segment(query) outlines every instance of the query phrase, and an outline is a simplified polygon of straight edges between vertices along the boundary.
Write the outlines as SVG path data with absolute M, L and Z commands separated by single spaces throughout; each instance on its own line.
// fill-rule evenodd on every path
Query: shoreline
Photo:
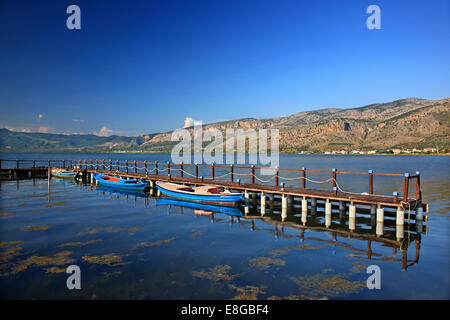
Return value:
M 133 151 L 127 152 L 119 151 L 121 152 L 101 151 L 73 151 L 64 150 L 60 151 L 0 151 L 0 154 L 7 153 L 22 153 L 26 154 L 39 153 L 60 154 L 60 153 L 83 154 L 140 154 L 172 154 L 169 152 L 153 152 Z M 280 152 L 279 155 L 294 155 L 305 156 L 312 155 L 335 156 L 387 156 L 385 155 L 392 156 L 450 156 L 450 153 L 402 153 L 398 154 L 388 153 L 364 154 L 336 154 L 314 153 L 296 153 Z M 245 153 L 245 155 L 250 155 L 250 153 Z M 197 153 L 191 153 L 193 155 Z M 223 153 L 224 156 L 227 153 Z

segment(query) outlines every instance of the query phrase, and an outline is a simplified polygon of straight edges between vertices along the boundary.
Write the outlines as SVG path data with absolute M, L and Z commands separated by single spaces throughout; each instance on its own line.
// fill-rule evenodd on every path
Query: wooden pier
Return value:
M 411 211 L 415 211 L 413 218 L 420 220 L 424 219 L 423 211 L 428 212 L 428 205 L 422 202 L 422 197 L 420 187 L 420 172 L 399 174 L 395 173 L 380 173 L 369 170 L 365 172 L 346 172 L 333 169 L 328 171 L 324 170 L 276 168 L 271 176 L 263 176 L 256 174 L 259 170 L 268 168 L 248 166 L 193 164 L 176 164 L 168 162 L 152 162 L 101 160 L 0 160 L 0 169 L 2 173 L 6 171 L 10 173 L 14 171 L 17 175 L 21 172 L 46 172 L 43 163 L 49 168 L 67 169 L 78 173 L 82 179 L 94 182 L 93 173 L 100 173 L 118 176 L 128 179 L 140 179 L 149 182 L 149 187 L 154 187 L 157 180 L 190 185 L 210 185 L 243 192 L 247 200 L 258 198 L 261 205 L 265 205 L 268 197 L 268 202 L 280 199 L 281 207 L 287 207 L 293 203 L 300 202 L 303 211 L 316 206 L 318 201 L 323 201 L 325 205 L 325 212 L 331 214 L 333 203 L 339 203 L 340 207 L 348 207 L 349 217 L 354 217 L 356 213 L 356 206 L 369 206 L 372 213 L 376 215 L 378 221 L 384 221 L 385 210 L 396 210 L 397 224 L 402 224 L 407 214 L 411 219 Z M 351 192 L 343 190 L 339 184 L 339 177 L 345 175 L 367 176 L 367 187 L 366 192 Z M 391 195 L 374 194 L 376 177 L 389 177 L 403 183 L 403 193 L 395 192 Z M 308 177 L 312 174 L 318 174 L 325 175 L 326 179 L 322 181 L 314 181 Z M 328 189 L 321 189 L 310 186 L 317 183 L 322 184 L 328 183 Z M 12 168 L 2 169 L 2 163 L 9 162 L 13 164 Z M 28 168 L 23 168 L 25 163 L 33 164 Z M 409 189 L 412 180 L 414 189 Z

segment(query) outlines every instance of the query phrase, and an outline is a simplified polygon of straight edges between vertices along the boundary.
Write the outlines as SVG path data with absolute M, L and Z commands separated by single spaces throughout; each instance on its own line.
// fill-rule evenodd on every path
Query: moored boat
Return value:
M 125 190 L 138 190 L 142 191 L 149 186 L 148 185 L 147 183 L 140 180 L 124 179 L 107 175 L 100 174 L 95 172 L 94 177 L 98 182 L 101 186 L 109 187 L 113 188 L 117 188 Z
M 228 190 L 220 191 L 218 187 L 212 186 L 207 186 L 191 187 L 173 183 L 157 181 L 156 185 L 159 191 L 164 195 L 170 197 L 191 201 L 207 203 L 211 204 L 228 205 L 233 205 L 242 199 L 243 195 L 242 193 L 233 193 Z
M 78 173 L 70 171 L 62 169 L 51 169 L 51 175 L 60 178 L 65 178 L 74 179 Z

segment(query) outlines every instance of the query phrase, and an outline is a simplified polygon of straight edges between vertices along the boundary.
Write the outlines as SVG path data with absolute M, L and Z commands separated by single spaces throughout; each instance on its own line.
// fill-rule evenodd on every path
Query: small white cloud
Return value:
M 202 123 L 202 121 L 194 120 L 193 118 L 189 117 L 187 117 L 184 121 L 184 127 L 182 128 L 186 128 L 197 125 L 201 125 Z
M 38 114 L 38 118 L 41 119 L 43 118 L 43 115 L 42 114 Z
M 99 132 L 95 132 L 92 134 L 99 136 L 110 136 L 113 132 L 113 130 L 111 129 L 109 129 L 105 126 L 103 126 L 100 130 Z
M 78 119 L 72 119 L 72 121 L 82 123 L 86 120 Z

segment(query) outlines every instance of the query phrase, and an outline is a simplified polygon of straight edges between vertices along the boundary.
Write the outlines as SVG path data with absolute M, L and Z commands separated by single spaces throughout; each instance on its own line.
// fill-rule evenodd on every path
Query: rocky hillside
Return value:
M 374 104 L 358 108 L 346 109 L 325 109 L 298 113 L 287 117 L 264 119 L 255 119 L 251 118 L 227 121 L 205 125 L 204 130 L 216 129 L 222 131 L 224 138 L 226 129 L 279 129 L 280 152 L 297 152 L 301 151 L 320 152 L 336 150 L 374 149 L 383 151 L 394 148 L 411 148 L 438 147 L 448 149 L 450 145 L 450 130 L 449 126 L 450 114 L 450 98 L 435 100 L 428 100 L 412 98 L 386 103 Z M 165 143 L 170 145 L 171 132 L 157 135 L 141 146 L 147 149 Z
M 409 98 L 387 103 L 374 104 L 358 108 L 346 109 L 326 109 L 297 113 L 287 117 L 264 119 L 256 119 L 250 118 L 226 121 L 204 125 L 204 131 L 214 129 L 220 130 L 225 138 L 226 129 L 279 129 L 280 151 L 286 153 L 303 151 L 320 152 L 336 150 L 373 149 L 381 151 L 394 148 L 413 148 L 438 147 L 442 149 L 450 149 L 450 97 L 438 100 L 428 100 L 413 98 Z M 60 135 L 14 132 L 1 128 L 0 135 L 0 151 L 45 151 L 54 150 L 87 151 L 93 150 L 100 151 L 125 151 L 170 152 L 172 148 L 177 142 L 171 141 L 172 132 L 146 135 L 135 137 L 98 137 L 90 135 Z M 193 128 L 187 128 L 192 132 Z

